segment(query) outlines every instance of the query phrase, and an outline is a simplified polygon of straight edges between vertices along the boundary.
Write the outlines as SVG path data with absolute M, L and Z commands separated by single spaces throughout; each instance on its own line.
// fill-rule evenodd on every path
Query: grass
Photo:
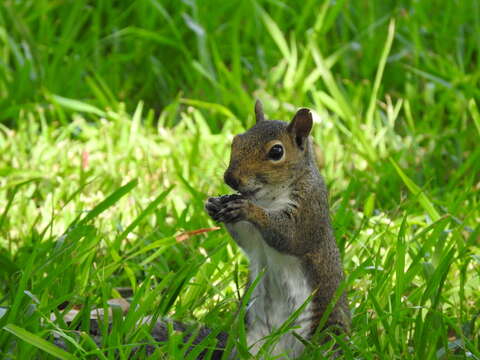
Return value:
M 177 241 L 179 233 L 214 226 L 202 208 L 206 197 L 230 192 L 222 182 L 231 138 L 253 123 L 253 99 L 262 98 L 268 117 L 289 120 L 298 106 L 308 106 L 319 114 L 313 136 L 322 149 L 335 230 L 347 276 L 346 285 L 354 322 L 349 344 L 339 341 L 346 359 L 480 359 L 480 121 L 479 64 L 480 5 L 479 1 L 397 2 L 369 1 L 306 2 L 263 1 L 205 2 L 143 1 L 114 3 L 109 1 L 4 1 L 0 4 L 0 356 L 9 359 L 50 358 L 145 358 L 145 353 L 132 351 L 138 344 L 153 343 L 148 324 L 135 325 L 143 315 L 164 316 L 206 324 L 216 331 L 229 330 L 242 342 L 244 330 L 238 320 L 245 308 L 238 306 L 247 274 L 247 262 L 223 229 Z M 89 314 L 92 308 L 107 309 L 122 287 L 132 288 L 131 309 L 124 318 L 114 306 L 110 331 L 106 322 L 101 325 L 102 341 L 98 347 L 89 335 Z M 177 334 L 168 344 L 156 345 L 156 357 L 183 358 L 184 349 Z M 71 324 L 66 324 L 59 316 L 75 308 L 80 311 Z M 68 343 L 64 351 L 50 345 L 55 334 Z M 323 349 L 312 345 L 303 358 L 318 358 Z M 197 349 L 210 348 L 210 338 Z

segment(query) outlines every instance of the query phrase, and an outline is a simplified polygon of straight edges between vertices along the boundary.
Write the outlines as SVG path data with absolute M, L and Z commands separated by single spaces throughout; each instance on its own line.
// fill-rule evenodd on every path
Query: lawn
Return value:
M 154 358 L 195 358 L 201 350 L 212 348 L 211 337 L 186 356 L 179 333 L 168 344 L 156 344 L 150 333 L 150 324 L 138 324 L 144 316 L 163 317 L 207 325 L 215 333 L 228 330 L 241 344 L 245 337 L 241 319 L 246 306 L 239 306 L 247 277 L 248 261 L 225 231 L 210 220 L 202 207 L 207 197 L 231 192 L 223 182 L 232 137 L 254 124 L 253 105 L 256 98 L 262 99 L 267 117 L 289 121 L 299 106 L 316 111 L 313 137 L 322 150 L 322 170 L 329 188 L 332 218 L 347 277 L 345 283 L 352 315 L 352 331 L 348 341 L 338 339 L 345 359 L 480 359 L 480 1 L 316 1 L 175 1 L 3 0 L 0 4 L 0 359 L 109 359 L 146 358 L 143 344 L 154 345 Z M 101 321 L 99 345 L 89 334 L 91 310 L 111 308 L 111 324 Z M 124 296 L 131 306 L 125 315 L 108 301 Z M 328 350 L 311 344 L 302 358 L 315 359 Z M 51 345 L 56 337 L 66 344 L 64 350 Z M 212 230 L 198 234 L 183 233 L 205 228 Z M 76 312 L 70 323 L 62 317 Z M 241 358 L 249 358 L 245 348 Z

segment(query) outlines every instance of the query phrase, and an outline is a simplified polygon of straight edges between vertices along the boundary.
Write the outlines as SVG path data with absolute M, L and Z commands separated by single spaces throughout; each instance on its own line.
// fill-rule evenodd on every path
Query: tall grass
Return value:
M 203 2 L 145 1 L 125 2 L 97 1 L 5 1 L 0 4 L 0 153 L 0 356 L 13 359 L 42 358 L 145 358 L 144 350 L 137 351 L 139 344 L 154 344 L 156 355 L 183 359 L 185 349 L 178 334 L 167 344 L 155 344 L 148 324 L 137 324 L 144 315 L 161 316 L 206 324 L 215 331 L 228 330 L 242 342 L 240 299 L 247 275 L 247 262 L 223 229 L 177 241 L 178 233 L 214 226 L 202 209 L 205 197 L 230 192 L 222 181 L 232 137 L 253 123 L 253 97 L 263 99 L 268 117 L 289 120 L 298 106 L 309 106 L 318 114 L 313 136 L 322 149 L 336 235 L 347 274 L 346 285 L 354 322 L 349 343 L 339 341 L 346 359 L 423 359 L 480 358 L 480 174 L 479 55 L 480 9 L 478 1 L 439 2 L 319 2 L 215 1 Z M 121 296 L 124 287 L 131 288 L 131 310 L 124 316 L 113 306 L 112 324 L 102 323 L 100 346 L 89 334 L 92 308 L 109 309 L 108 300 Z M 310 346 L 303 358 L 317 358 L 327 349 Z M 50 345 L 56 335 L 67 344 L 65 351 Z M 61 317 L 73 309 L 80 311 L 70 324 Z M 210 338 L 197 351 L 212 347 Z

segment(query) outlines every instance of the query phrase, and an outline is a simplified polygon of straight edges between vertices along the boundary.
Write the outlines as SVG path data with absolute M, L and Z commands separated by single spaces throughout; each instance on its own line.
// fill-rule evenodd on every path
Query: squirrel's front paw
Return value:
M 205 209 L 209 215 L 213 219 L 216 221 L 220 221 L 216 219 L 218 212 L 223 209 L 226 205 L 228 203 L 236 200 L 243 199 L 241 195 L 235 194 L 231 194 L 233 195 L 224 195 L 216 197 L 212 197 L 208 198 L 205 204 Z
M 222 205 L 220 210 L 212 217 L 215 221 L 227 223 L 231 223 L 246 220 L 249 213 L 250 207 L 254 205 L 248 200 L 241 198 L 235 198 L 237 199 L 230 200 Z
M 210 217 L 214 218 L 220 210 L 222 207 L 222 196 L 218 196 L 220 197 L 212 197 L 208 198 L 205 204 L 205 209 L 209 215 Z

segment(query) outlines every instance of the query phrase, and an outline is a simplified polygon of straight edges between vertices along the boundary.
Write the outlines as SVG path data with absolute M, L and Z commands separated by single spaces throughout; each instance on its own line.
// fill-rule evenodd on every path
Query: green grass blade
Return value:
M 4 275 L 1 273 L 6 273 L 10 275 L 19 270 L 17 266 L 9 257 L 9 256 L 0 249 L 0 275 Z
M 20 327 L 13 324 L 8 324 L 2 329 L 11 333 L 26 342 L 42 350 L 59 359 L 66 360 L 75 360 L 76 358 L 71 354 L 63 350 L 49 342 L 34 334 Z
M 158 206 L 168 195 L 174 187 L 172 184 L 168 189 L 164 191 L 155 199 L 149 204 L 145 210 L 141 212 L 139 216 L 130 224 L 127 227 L 115 240 L 115 248 L 118 248 L 118 244 L 125 239 L 130 232 L 147 216 L 153 212 Z
M 137 186 L 139 180 L 134 179 L 118 189 L 104 200 L 101 202 L 90 211 L 88 213 L 80 222 L 80 224 L 84 224 L 90 221 L 106 210 L 110 207 L 114 205 L 118 200 L 124 196 Z
M 290 50 L 287 41 L 279 27 L 274 20 L 270 17 L 266 11 L 259 7 L 258 7 L 261 18 L 267 30 L 271 36 L 285 59 L 290 59 L 291 57 Z
M 234 114 L 227 108 L 224 106 L 220 104 L 210 103 L 208 102 L 191 99 L 181 98 L 180 102 L 185 104 L 190 105 L 197 107 L 206 109 L 212 111 L 217 112 L 229 118 L 233 118 L 234 119 L 236 118 Z
M 83 113 L 93 114 L 101 117 L 105 117 L 106 113 L 94 106 L 78 100 L 66 98 L 58 95 L 51 95 L 53 101 L 59 105 L 68 109 L 76 111 Z
M 410 190 L 433 221 L 436 221 L 440 219 L 440 215 L 437 211 L 432 203 L 425 194 L 422 189 L 415 184 L 403 171 L 392 158 L 390 161 L 408 189 Z
M 375 78 L 367 112 L 366 115 L 366 123 L 370 129 L 373 122 L 374 110 L 375 110 L 378 93 L 380 87 L 383 74 L 387 60 L 389 54 L 391 49 L 394 37 L 395 31 L 395 21 L 392 19 L 388 27 L 388 32 L 387 37 L 380 59 Z
M 478 108 L 474 99 L 473 98 L 469 100 L 468 105 L 469 110 L 479 135 L 480 137 L 480 114 Z

